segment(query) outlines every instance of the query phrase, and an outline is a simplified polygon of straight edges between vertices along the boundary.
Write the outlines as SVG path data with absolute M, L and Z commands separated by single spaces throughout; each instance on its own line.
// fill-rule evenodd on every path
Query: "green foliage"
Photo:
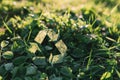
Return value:
M 23 0 L 17 1 L 19 0 L 14 0 L 8 1 L 2 0 L 0 3 L 0 21 L 1 19 L 0 26 L 0 80 L 119 80 L 120 78 L 120 24 L 119 7 L 120 5 L 118 0 L 67 0 L 63 1 L 51 0 Z M 61 7 L 64 3 L 64 7 L 62 9 Z
M 14 54 L 13 56 L 13 52 L 9 51 L 7 51 L 2 54 L 3 58 L 8 59 L 9 59 L 13 58 Z

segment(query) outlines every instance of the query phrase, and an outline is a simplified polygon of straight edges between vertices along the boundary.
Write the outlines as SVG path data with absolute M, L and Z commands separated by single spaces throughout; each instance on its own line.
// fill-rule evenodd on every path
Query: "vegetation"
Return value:
M 119 80 L 120 78 L 120 14 L 119 16 L 120 10 L 120 0 L 1 0 L 0 3 L 0 80 Z

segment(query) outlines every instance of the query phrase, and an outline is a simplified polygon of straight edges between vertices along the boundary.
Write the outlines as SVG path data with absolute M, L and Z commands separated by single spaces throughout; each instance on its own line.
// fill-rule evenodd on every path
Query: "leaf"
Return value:
M 7 71 L 5 69 L 4 65 L 1 65 L 0 68 L 0 75 L 3 76 L 5 75 Z
M 49 80 L 63 80 L 62 77 L 55 77 L 51 79 Z
M 117 5 L 113 7 L 110 13 L 111 16 L 114 12 L 116 12 L 118 7 L 120 4 L 119 2 Z
M 111 73 L 110 72 L 107 72 L 103 73 L 103 74 L 100 79 L 101 80 L 105 80 L 110 78 L 111 77 Z
M 0 28 L 0 36 L 1 36 L 5 35 L 6 29 L 4 28 Z
M 32 76 L 32 80 L 40 80 L 41 72 L 37 70 L 37 74 L 36 74 Z
M 20 64 L 22 65 L 19 65 L 13 68 L 11 72 L 10 70 L 10 74 L 13 76 L 11 76 L 11 80 L 14 80 L 15 76 L 16 77 L 22 78 L 22 80 L 23 80 L 23 77 L 25 77 L 26 72 L 26 68 L 27 66 L 26 65 L 28 64 L 23 65 L 25 64 Z
M 45 49 L 48 50 L 52 50 L 53 48 L 49 46 L 45 46 Z
M 51 52 L 49 59 L 49 63 L 52 63 L 53 56 Z
M 115 70 L 116 72 L 119 78 L 120 78 L 120 73 L 116 68 Z
M 112 54 L 108 49 L 99 49 L 97 50 L 95 55 L 98 56 L 108 57 L 108 56 Z
M 3 58 L 8 59 L 12 59 L 14 55 L 12 51 L 7 51 L 2 54 Z
M 72 69 L 69 67 L 64 66 L 64 68 L 63 66 L 60 70 L 61 74 L 63 74 L 63 75 L 68 77 L 72 77 Z
M 12 34 L 13 32 L 12 31 L 7 24 L 3 21 L 3 23 L 6 28 L 9 32 L 10 33 Z
M 11 50 L 14 52 L 19 53 L 17 54 L 22 54 L 23 53 L 25 49 L 25 45 L 23 41 L 21 39 L 17 39 L 19 40 L 13 41 L 12 47 L 11 45 Z
M 40 80 L 49 80 L 47 79 L 48 77 L 46 73 L 42 73 L 40 77 Z
M 7 70 L 8 71 L 13 69 L 14 66 L 13 63 L 8 63 L 4 65 L 6 71 Z
M 19 67 L 14 67 L 11 72 L 12 74 L 13 79 L 17 74 L 18 70 Z
M 84 52 L 85 54 L 85 50 L 80 48 L 75 48 L 71 54 L 71 56 L 73 56 L 75 58 L 79 58 L 85 56 Z
M 107 59 L 106 62 L 107 64 L 112 65 L 117 65 L 117 60 L 113 59 Z
M 17 77 L 16 77 L 12 80 L 23 80 L 21 78 Z
M 109 37 L 106 37 L 106 39 L 110 40 L 109 41 L 115 42 L 117 41 Z
M 43 30 L 41 31 L 40 31 L 37 35 L 34 40 L 39 43 L 41 44 L 45 38 L 47 34 L 47 30 Z
M 115 56 L 116 57 L 120 57 L 120 53 L 116 53 Z
M 32 78 L 30 77 L 26 77 L 23 79 L 28 80 L 32 80 Z
M 33 59 L 32 59 L 34 64 L 37 65 L 39 65 L 43 66 L 47 64 L 46 61 L 45 57 L 33 57 Z
M 22 56 L 18 57 L 13 60 L 13 64 L 16 65 L 20 65 L 26 61 L 27 59 L 27 57 L 25 56 Z
M 26 70 L 26 75 L 32 75 L 36 74 L 37 70 L 37 67 L 33 66 L 28 66 Z
M 1 43 L 1 47 L 3 48 L 7 46 L 9 43 L 8 41 L 3 40 Z
M 0 76 L 0 80 L 3 80 L 3 78 L 4 77 Z
M 61 40 L 59 41 L 55 44 L 55 45 L 61 54 L 64 56 L 66 55 L 67 47 L 63 41 Z

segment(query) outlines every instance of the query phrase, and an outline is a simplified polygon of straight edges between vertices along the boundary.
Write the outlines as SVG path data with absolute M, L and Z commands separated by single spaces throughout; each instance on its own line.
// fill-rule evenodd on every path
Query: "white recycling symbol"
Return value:
M 67 51 L 67 47 L 63 41 L 61 40 L 58 41 L 59 34 L 55 34 L 57 33 L 51 29 L 47 29 L 43 30 L 39 31 L 39 32 L 35 38 L 36 39 L 34 39 L 37 43 L 42 44 L 42 43 L 47 35 L 49 37 L 51 41 L 56 41 L 55 45 L 58 50 L 61 54 L 55 55 L 54 56 L 51 52 L 49 59 L 49 63 L 54 64 L 63 62 L 63 58 L 65 57 Z M 47 49 L 52 49 L 48 46 L 46 46 Z

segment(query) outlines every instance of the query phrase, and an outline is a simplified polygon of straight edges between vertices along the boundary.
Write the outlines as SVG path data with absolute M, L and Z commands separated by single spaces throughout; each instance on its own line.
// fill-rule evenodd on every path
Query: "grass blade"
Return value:
M 90 52 L 88 61 L 87 66 L 87 70 L 88 70 L 91 63 L 92 51 L 92 49 Z
M 116 68 L 115 70 L 116 72 L 119 78 L 120 78 L 120 73 Z
M 6 23 L 3 21 L 4 25 L 8 31 L 12 34 L 12 30 L 8 27 Z

